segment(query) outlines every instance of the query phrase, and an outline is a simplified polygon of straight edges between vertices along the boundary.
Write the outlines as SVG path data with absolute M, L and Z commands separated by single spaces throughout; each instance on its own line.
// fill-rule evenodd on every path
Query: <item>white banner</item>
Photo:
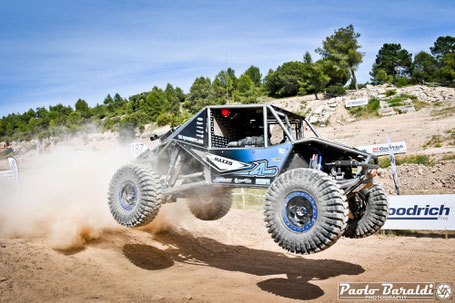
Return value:
M 370 153 L 380 156 L 381 155 L 389 155 L 389 145 L 390 144 L 386 143 L 384 144 L 380 144 L 364 146 L 360 146 L 356 147 L 357 149 Z M 407 151 L 407 146 L 405 141 L 401 141 L 403 142 L 392 142 L 391 144 L 393 151 L 394 154 L 399 154 L 408 152 Z
M 455 194 L 442 194 L 440 195 L 411 195 L 389 196 L 389 214 L 386 222 L 382 229 L 401 230 L 455 230 Z
M 0 177 L 10 177 L 14 176 L 14 174 L 12 170 L 8 170 L 6 171 L 0 171 Z
M 368 99 L 364 98 L 360 99 L 352 100 L 346 100 L 345 103 L 345 107 L 349 108 L 350 107 L 360 106 L 367 105 L 368 103 Z

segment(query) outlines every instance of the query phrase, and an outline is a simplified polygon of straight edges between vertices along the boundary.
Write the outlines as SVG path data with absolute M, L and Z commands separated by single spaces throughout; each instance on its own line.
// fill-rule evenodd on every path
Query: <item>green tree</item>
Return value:
M 82 116 L 80 112 L 72 111 L 74 112 L 71 112 L 67 119 L 67 125 L 70 129 L 74 130 L 79 126 L 81 125 L 83 121 Z
M 317 63 L 307 64 L 307 71 L 306 76 L 303 81 L 300 81 L 300 94 L 305 94 L 311 91 L 315 94 L 316 99 L 318 99 L 317 94 L 323 90 L 326 87 L 330 80 L 330 77 L 324 73 L 323 68 L 322 62 L 315 62 Z
M 167 111 L 171 113 L 173 113 L 178 116 L 180 111 L 180 101 L 177 92 L 174 88 L 170 83 L 168 83 L 165 90 L 165 93 L 168 105 Z
M 255 84 L 246 73 L 245 73 L 241 75 L 238 80 L 238 87 L 239 93 L 243 95 L 244 96 L 252 96 L 250 95 L 254 94 Z
M 434 46 L 429 48 L 432 54 L 433 54 L 438 61 L 441 61 L 446 54 L 455 53 L 455 37 L 449 36 L 441 36 L 437 38 L 438 39 L 434 42 Z
M 113 101 L 113 105 L 114 109 L 118 110 L 119 109 L 124 105 L 127 101 L 121 97 L 117 92 L 114 96 Z
M 152 88 L 152 90 L 147 96 L 146 100 L 142 103 L 141 108 L 150 118 L 151 121 L 155 121 L 157 117 L 158 117 L 160 113 L 168 108 L 168 105 L 166 95 L 164 91 L 156 86 Z
M 390 82 L 394 79 L 391 79 L 391 76 L 387 75 L 386 71 L 383 69 L 378 69 L 375 75 L 376 80 L 378 84 L 383 84 L 387 82 Z
M 183 102 L 185 101 L 185 97 L 186 97 L 184 92 L 180 87 L 176 87 L 175 90 L 177 96 L 179 100 L 179 102 Z
M 435 73 L 435 80 L 449 86 L 455 86 L 455 63 L 454 65 L 455 57 L 455 37 L 449 36 L 439 36 L 435 42 L 433 47 L 430 47 L 431 52 L 435 57 L 437 61 L 438 69 Z
M 270 68 L 267 74 L 264 78 L 264 85 L 263 83 L 264 88 L 268 95 L 274 95 L 274 94 L 278 89 L 278 87 L 276 87 L 277 83 L 277 81 L 275 78 L 275 74 L 273 70 L 271 69 Z
M 107 110 L 109 113 L 113 113 L 114 111 L 114 101 L 110 94 L 108 94 L 104 100 L 103 103 L 107 106 Z
M 379 51 L 376 57 L 375 63 L 373 65 L 372 71 L 370 74 L 374 82 L 378 82 L 375 76 L 379 69 L 383 69 L 387 74 L 392 76 L 394 84 L 396 84 L 397 77 L 405 77 L 409 75 L 411 70 L 412 60 L 412 54 L 406 50 L 401 48 L 400 44 L 389 43 L 385 43 Z
M 196 78 L 190 89 L 190 93 L 187 95 L 184 107 L 188 109 L 191 113 L 195 113 L 204 107 L 208 105 L 213 104 L 214 96 L 214 91 L 211 83 L 210 78 L 201 76 L 202 77 Z
M 235 92 L 237 89 L 237 78 L 235 75 L 235 71 L 231 68 L 226 69 L 228 70 L 223 70 L 218 73 L 215 78 L 212 84 L 216 98 L 224 99 L 226 103 L 228 99 L 235 99 Z
M 345 63 L 340 60 L 334 60 L 327 58 L 319 61 L 323 69 L 323 72 L 330 77 L 330 81 L 328 85 L 331 86 L 344 86 L 348 81 L 351 76 L 349 69 L 346 67 Z
M 335 63 L 342 69 L 348 69 L 350 72 L 352 81 L 358 90 L 357 80 L 355 74 L 355 70 L 357 70 L 358 66 L 362 61 L 364 53 L 359 51 L 361 47 L 358 42 L 358 38 L 360 37 L 360 33 L 356 33 L 352 24 L 344 28 L 340 28 L 335 31 L 334 34 L 326 38 L 322 43 L 322 48 L 316 49 L 316 52 L 320 54 L 323 58 Z M 339 84 L 343 85 L 346 83 L 341 83 Z
M 455 86 L 455 54 L 453 53 L 448 53 L 442 58 L 441 63 L 442 67 L 436 72 L 436 76 L 439 82 L 442 82 L 447 85 L 453 87 Z
M 255 66 L 251 65 L 244 73 L 246 75 L 251 79 L 256 87 L 258 87 L 261 85 L 262 75 L 259 68 Z
M 31 117 L 28 123 L 29 128 L 32 132 L 36 132 L 37 121 L 36 118 L 32 117 Z
M 414 60 L 412 64 L 412 70 L 411 74 L 413 83 L 420 83 L 424 81 L 430 82 L 434 80 L 434 74 L 438 67 L 437 62 L 435 58 L 429 54 L 423 51 L 422 51 L 415 55 Z
M 108 94 L 105 98 L 103 103 L 106 105 L 112 104 L 113 102 L 113 100 L 110 94 Z
M 277 97 L 286 97 L 298 95 L 300 90 L 302 81 L 304 81 L 307 76 L 306 64 L 302 62 L 294 61 L 292 62 L 287 62 L 277 68 L 277 70 L 271 74 L 269 73 L 266 78 L 266 85 L 269 90 L 270 88 L 270 95 Z
M 307 50 L 304 55 L 303 60 L 304 63 L 311 64 L 313 61 L 311 55 Z
M 90 110 L 88 105 L 86 101 L 81 99 L 78 99 L 75 104 L 75 108 L 77 112 L 81 113 L 82 117 L 87 118 L 90 116 Z
M 99 104 L 98 103 L 95 107 L 90 109 L 90 115 L 93 116 L 94 116 L 99 119 L 103 119 L 106 115 L 107 113 L 106 108 L 107 107 Z

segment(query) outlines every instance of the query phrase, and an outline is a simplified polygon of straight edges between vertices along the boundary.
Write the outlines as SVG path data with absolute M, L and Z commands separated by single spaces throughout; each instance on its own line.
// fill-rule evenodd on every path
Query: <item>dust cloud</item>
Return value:
M 121 166 L 130 162 L 129 146 L 122 147 L 118 146 L 104 149 L 102 151 L 87 147 L 83 149 L 67 146 L 58 145 L 51 153 L 34 157 L 19 163 L 20 183 L 17 192 L 12 184 L 0 180 L 0 237 L 17 237 L 24 238 L 45 237 L 54 249 L 66 249 L 82 247 L 86 242 L 100 237 L 103 231 L 122 228 L 111 216 L 107 203 L 107 195 L 108 185 L 113 174 Z

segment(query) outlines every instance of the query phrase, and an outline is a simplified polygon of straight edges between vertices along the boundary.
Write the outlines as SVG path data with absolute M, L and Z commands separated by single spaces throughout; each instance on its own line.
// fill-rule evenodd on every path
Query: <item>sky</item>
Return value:
M 149 90 L 156 86 L 164 88 L 168 82 L 188 92 L 196 77 L 207 76 L 213 79 L 218 72 L 229 67 L 233 68 L 238 76 L 251 65 L 258 66 L 264 76 L 270 68 L 275 69 L 285 62 L 301 60 L 305 51 L 309 51 L 315 60 L 319 58 L 314 49 L 321 46 L 323 40 L 338 28 L 353 24 L 356 31 L 361 34 L 359 41 L 365 56 L 357 71 L 357 78 L 360 83 L 370 80 L 369 73 L 378 51 L 384 43 L 399 43 L 413 55 L 422 50 L 429 52 L 429 48 L 439 36 L 455 35 L 455 0 L 429 1 L 365 1 L 290 1 L 246 1 L 213 1 L 95 0 L 60 0 L 12 1 L 0 0 L 0 117 L 12 113 L 21 113 L 31 108 L 60 104 L 73 106 L 80 97 L 92 106 L 102 102 L 108 93 L 126 97 Z

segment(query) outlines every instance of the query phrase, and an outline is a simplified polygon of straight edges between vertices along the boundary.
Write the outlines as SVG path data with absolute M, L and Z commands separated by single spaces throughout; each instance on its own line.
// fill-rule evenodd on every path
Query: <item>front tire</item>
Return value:
M 206 220 L 206 221 L 219 219 L 225 216 L 229 211 L 232 205 L 232 190 L 229 188 L 210 188 L 206 189 L 199 190 L 197 196 L 193 196 L 188 198 L 188 206 L 191 213 L 196 217 L 201 220 Z
M 114 175 L 111 181 L 108 194 L 108 201 L 110 210 L 113 216 L 118 223 L 124 226 L 131 227 L 143 226 L 151 223 L 158 213 L 162 202 L 161 187 L 158 175 L 154 174 L 150 169 L 139 165 L 127 165 L 120 168 Z
M 265 200 L 264 212 L 266 225 L 272 237 L 281 247 L 294 253 L 309 254 L 321 251 L 333 245 L 341 236 L 346 228 L 348 209 L 348 205 L 335 181 L 326 173 L 313 169 L 299 168 L 288 171 L 277 177 L 268 190 Z
M 344 236 L 350 238 L 365 238 L 379 231 L 386 221 L 388 213 L 388 199 L 386 193 L 380 185 L 375 184 L 371 187 L 361 191 L 349 199 L 350 210 L 353 215 L 348 221 L 347 227 Z

